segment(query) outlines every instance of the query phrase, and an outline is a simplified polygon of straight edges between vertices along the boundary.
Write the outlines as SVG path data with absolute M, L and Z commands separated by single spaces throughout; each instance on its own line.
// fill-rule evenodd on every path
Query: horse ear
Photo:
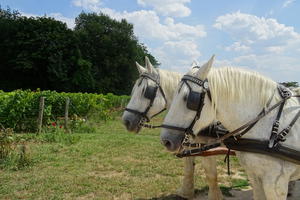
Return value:
M 136 64 L 139 74 L 141 74 L 147 71 L 144 67 L 142 67 L 137 61 Z
M 197 64 L 197 63 L 194 59 L 191 66 L 191 68 L 192 68 L 198 65 Z
M 215 56 L 216 55 L 213 55 L 208 62 L 202 65 L 197 72 L 196 76 L 200 79 L 202 80 L 206 79 L 209 72 L 212 66 Z
M 156 71 L 152 64 L 151 63 L 148 57 L 146 55 L 145 57 L 145 61 L 146 67 L 149 73 L 156 73 Z

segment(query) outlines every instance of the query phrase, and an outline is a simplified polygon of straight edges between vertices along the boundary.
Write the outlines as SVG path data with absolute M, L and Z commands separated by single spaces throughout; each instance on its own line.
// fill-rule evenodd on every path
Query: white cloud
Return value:
M 287 0 L 283 3 L 282 7 L 285 8 L 289 6 L 294 2 L 296 1 L 294 0 Z
M 66 23 L 69 28 L 73 29 L 75 26 L 75 19 L 73 18 L 69 18 L 64 16 L 60 13 L 50 13 L 49 16 L 50 17 L 56 18 L 55 19 Z
M 38 15 L 30 13 L 20 12 L 22 16 L 29 17 L 43 17 L 40 15 Z
M 267 52 L 278 54 L 283 52 L 284 51 L 284 47 L 280 46 L 268 46 L 270 47 L 266 47 L 266 51 L 269 51 Z
M 197 42 L 201 38 L 206 37 L 206 32 L 203 25 L 194 25 L 194 26 L 174 21 L 174 18 L 166 17 L 163 22 L 157 13 L 157 9 L 151 10 L 141 10 L 130 12 L 125 11 L 119 12 L 107 7 L 98 7 L 94 12 L 101 12 L 108 15 L 113 18 L 118 20 L 125 19 L 134 25 L 134 33 L 139 39 L 139 41 L 146 44 L 153 55 L 162 63 L 162 67 L 168 67 L 168 69 L 177 69 L 182 71 L 183 67 L 190 66 L 191 60 L 197 60 L 201 54 L 198 49 Z M 191 1 L 189 0 L 179 0 L 175 1 L 171 0 L 167 1 L 162 0 L 163 4 L 159 4 L 165 7 L 168 3 L 172 3 L 176 2 L 185 5 L 183 4 Z M 157 1 L 140 0 L 139 3 L 144 6 L 150 5 Z M 167 15 L 179 16 L 171 12 Z M 86 9 L 91 10 L 87 5 Z M 187 71 L 187 68 L 183 69 Z
M 160 18 L 155 11 L 151 10 L 142 10 L 130 12 L 125 11 L 123 12 L 118 12 L 112 9 L 108 8 L 97 7 L 95 12 L 101 12 L 106 14 L 113 18 L 118 20 L 125 19 L 129 22 L 134 24 L 134 30 L 137 36 L 142 39 L 157 39 L 165 41 L 168 40 L 174 40 L 189 39 L 205 37 L 206 33 L 203 25 L 197 25 L 193 26 L 181 23 L 175 23 L 173 18 L 168 17 L 163 24 L 160 19 Z M 95 2 L 100 0 L 84 0 L 87 1 L 91 1 Z M 89 8 L 93 6 L 86 6 L 86 9 L 92 10 Z M 80 1 L 78 0 L 72 1 L 76 7 L 75 1 Z
M 198 39 L 206 36 L 205 29 L 203 25 L 197 25 L 193 26 L 181 23 L 175 23 L 174 18 L 166 18 L 163 24 L 160 19 L 160 18 L 155 11 L 147 10 L 142 10 L 130 12 L 117 12 L 111 9 L 107 8 L 102 8 L 98 11 L 100 11 L 118 20 L 125 19 L 129 22 L 134 24 L 134 30 L 136 35 L 142 40 L 147 39 L 157 39 L 165 41 L 168 40 L 180 40 L 184 39 L 187 40 Z
M 232 45 L 225 48 L 226 51 L 233 51 L 242 52 L 246 52 L 250 50 L 250 47 L 245 45 L 243 45 L 239 42 L 234 42 Z
M 201 55 L 200 51 L 198 50 L 198 46 L 192 41 L 168 41 L 163 44 L 164 45 L 153 50 L 153 54 L 163 63 L 162 67 L 166 67 L 170 70 L 185 72 L 189 69 L 190 65 L 193 60 L 198 60 Z
M 214 26 L 216 28 L 229 34 L 229 35 L 233 41 L 233 45 L 223 48 L 232 54 L 232 58 L 224 61 L 235 66 L 241 66 L 258 71 L 278 81 L 300 81 L 299 75 L 300 71 L 300 57 L 298 57 L 300 44 L 300 34 L 295 31 L 293 27 L 278 23 L 276 19 L 260 17 L 253 15 L 236 12 L 218 17 Z
M 268 40 L 273 39 L 280 40 L 288 38 L 293 39 L 299 38 L 299 34 L 295 32 L 293 27 L 286 26 L 277 22 L 276 19 L 270 18 L 266 18 L 262 17 L 260 18 L 254 15 L 246 14 L 239 12 L 228 14 L 218 17 L 214 26 L 216 28 L 224 31 L 228 33 L 235 38 L 239 38 L 244 41 L 249 40 L 255 41 L 256 40 Z
M 238 12 L 228 14 L 218 17 L 214 26 L 216 28 L 229 34 L 235 42 L 230 46 L 225 48 L 225 50 L 230 51 L 237 51 L 241 54 L 249 52 L 255 52 L 260 54 L 277 53 L 275 54 L 288 52 L 288 51 L 297 47 L 300 43 L 300 34 L 296 32 L 293 27 L 278 23 L 276 19 L 270 18 L 258 17 L 254 15 L 246 14 Z
M 138 4 L 139 4 L 145 7 L 148 6 L 152 7 L 156 12 L 164 16 L 181 17 L 186 17 L 190 15 L 191 13 L 191 11 L 185 4 L 190 2 L 192 0 L 137 0 Z
M 100 8 L 101 4 L 101 0 L 73 0 L 72 2 L 76 7 L 80 7 L 84 9 L 90 10 L 95 12 Z
M 233 59 L 233 63 L 237 65 L 241 65 L 248 66 L 246 67 L 262 73 L 265 75 L 270 77 L 276 81 L 280 82 L 287 81 L 300 81 L 299 77 L 300 69 L 299 59 L 300 58 L 281 55 L 282 56 L 275 56 L 272 54 L 263 55 L 259 55 L 251 54 L 253 55 L 248 55 L 237 57 Z

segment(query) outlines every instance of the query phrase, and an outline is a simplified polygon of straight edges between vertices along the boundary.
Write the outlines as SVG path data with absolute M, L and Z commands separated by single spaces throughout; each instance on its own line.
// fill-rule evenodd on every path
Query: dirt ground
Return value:
M 250 189 L 246 190 L 233 190 L 229 192 L 234 196 L 232 197 L 225 197 L 225 200 L 252 200 L 252 190 Z M 300 181 L 297 181 L 294 189 L 292 195 L 287 198 L 287 200 L 299 200 L 300 198 Z M 207 200 L 207 194 L 201 193 L 203 194 L 199 194 L 195 199 L 196 200 Z

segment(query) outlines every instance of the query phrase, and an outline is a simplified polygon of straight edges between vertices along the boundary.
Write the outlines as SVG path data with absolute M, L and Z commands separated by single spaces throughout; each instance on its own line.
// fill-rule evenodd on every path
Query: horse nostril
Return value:
M 124 124 L 127 128 L 130 127 L 131 123 L 129 120 L 125 119 L 123 122 Z
M 168 140 L 162 140 L 162 144 L 168 149 L 170 149 L 172 145 L 172 143 Z

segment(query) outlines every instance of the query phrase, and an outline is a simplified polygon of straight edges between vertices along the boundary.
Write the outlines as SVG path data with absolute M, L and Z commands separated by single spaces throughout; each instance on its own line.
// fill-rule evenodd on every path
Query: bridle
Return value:
M 147 85 L 144 95 L 144 97 L 150 101 L 148 105 L 144 111 L 141 111 L 143 112 L 137 110 L 128 108 L 126 106 L 125 111 L 126 111 L 139 115 L 141 119 L 139 123 L 139 126 L 144 126 L 144 121 L 149 122 L 151 118 L 155 117 L 156 116 L 161 113 L 167 109 L 167 100 L 164 92 L 160 84 L 160 77 L 158 73 L 156 74 L 145 73 L 147 72 L 144 73 L 140 75 L 141 81 L 140 79 L 139 86 L 145 78 L 153 81 L 156 85 L 157 86 L 151 86 Z M 157 113 L 149 117 L 147 115 L 150 109 L 153 105 L 153 103 L 157 94 L 158 89 L 160 91 L 164 99 L 165 103 L 165 107 Z M 147 128 L 148 125 L 145 124 Z
M 236 140 L 238 140 L 251 129 L 252 129 L 257 122 L 279 106 L 279 110 L 277 116 L 272 128 L 272 132 L 271 137 L 269 141 L 269 148 L 276 147 L 277 144 L 284 141 L 290 130 L 298 119 L 300 118 L 300 110 L 298 112 L 288 126 L 280 132 L 278 132 L 279 122 L 280 117 L 285 103 L 288 99 L 294 97 L 299 98 L 300 95 L 292 95 L 289 89 L 279 85 L 278 90 L 282 98 L 283 99 L 270 107 L 269 106 L 274 96 L 274 93 L 267 104 L 268 109 L 263 108 L 263 109 L 258 115 L 258 116 L 240 127 L 230 132 L 227 132 L 226 134 L 212 142 L 203 146 L 197 143 L 189 143 L 189 137 L 190 135 L 194 136 L 193 128 L 196 122 L 200 117 L 201 113 L 204 103 L 205 94 L 207 94 L 211 102 L 211 96 L 210 91 L 208 85 L 207 79 L 203 80 L 197 78 L 189 75 L 185 75 L 182 79 L 182 82 L 188 86 L 190 92 L 189 93 L 187 101 L 187 107 L 188 109 L 196 111 L 196 115 L 190 124 L 187 128 L 179 127 L 165 124 L 161 125 L 161 127 L 174 130 L 183 131 L 185 135 L 185 137 L 181 145 L 183 148 L 182 152 L 175 155 L 178 157 L 182 157 L 194 155 L 202 152 L 219 146 L 228 139 L 233 138 Z M 198 85 L 203 88 L 203 92 L 194 92 L 191 87 L 188 83 L 188 81 L 192 82 Z M 195 149 L 185 149 L 184 147 L 199 147 Z
M 165 124 L 161 125 L 161 127 L 174 130 L 183 131 L 186 137 L 185 136 L 185 140 L 186 142 L 188 136 L 190 135 L 194 135 L 193 130 L 193 128 L 195 124 L 200 117 L 202 109 L 204 105 L 205 94 L 206 96 L 206 93 L 211 100 L 211 95 L 210 93 L 207 79 L 203 80 L 197 78 L 190 75 L 184 75 L 182 79 L 180 80 L 185 84 L 186 84 L 189 89 L 189 94 L 187 100 L 187 108 L 191 110 L 196 111 L 195 117 L 194 118 L 188 127 L 186 128 L 179 127 Z M 189 81 L 194 83 L 198 85 L 203 88 L 203 92 L 197 92 L 193 91 L 191 87 L 188 83 Z

